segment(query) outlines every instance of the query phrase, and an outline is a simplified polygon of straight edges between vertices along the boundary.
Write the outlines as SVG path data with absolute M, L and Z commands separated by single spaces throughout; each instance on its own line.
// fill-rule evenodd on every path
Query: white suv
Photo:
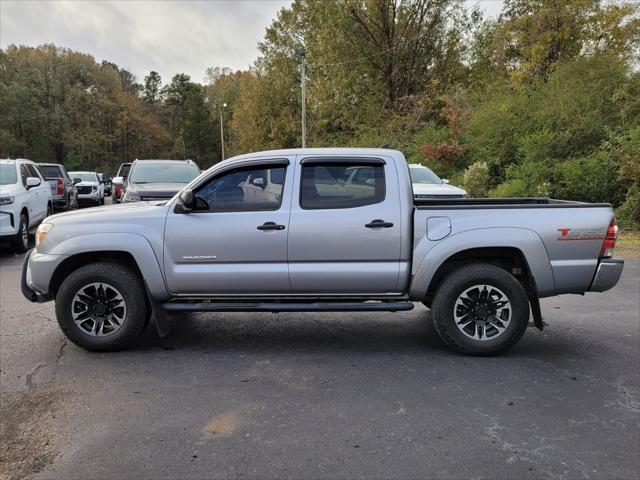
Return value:
M 34 162 L 24 159 L 0 159 L 0 241 L 10 240 L 16 252 L 25 252 L 29 247 L 29 232 L 33 231 L 44 219 L 52 213 L 51 188 L 44 179 Z
M 67 172 L 76 186 L 78 195 L 77 196 L 79 204 L 91 204 L 95 206 L 104 205 L 104 199 L 105 195 L 104 188 L 104 184 L 100 182 L 97 172 L 81 171 Z

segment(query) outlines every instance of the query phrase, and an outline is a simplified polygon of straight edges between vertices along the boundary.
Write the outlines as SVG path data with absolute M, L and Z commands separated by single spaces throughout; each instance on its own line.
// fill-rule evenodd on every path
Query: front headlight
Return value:
M 36 231 L 35 239 L 36 241 L 36 247 L 44 241 L 47 235 L 54 225 L 50 223 L 41 223 L 38 227 Z
M 137 194 L 132 192 L 126 192 L 124 197 L 123 202 L 134 202 L 141 201 L 141 197 Z
M 96 186 L 92 186 L 92 187 L 91 191 L 94 192 L 96 192 L 97 191 L 97 187 Z
M 14 197 L 12 196 L 7 196 L 3 197 L 0 197 L 0 206 L 9 205 L 13 203 L 14 201 Z

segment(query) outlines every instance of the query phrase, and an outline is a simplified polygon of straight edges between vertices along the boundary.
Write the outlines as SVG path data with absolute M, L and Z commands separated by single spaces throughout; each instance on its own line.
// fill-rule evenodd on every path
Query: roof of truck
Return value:
M 383 154 L 390 155 L 403 155 L 400 151 L 391 149 L 377 148 L 343 147 L 332 147 L 328 148 L 304 148 L 284 149 L 255 152 L 240 155 L 227 159 L 226 161 L 259 157 L 270 156 L 312 155 L 352 155 L 356 154 L 379 155 Z

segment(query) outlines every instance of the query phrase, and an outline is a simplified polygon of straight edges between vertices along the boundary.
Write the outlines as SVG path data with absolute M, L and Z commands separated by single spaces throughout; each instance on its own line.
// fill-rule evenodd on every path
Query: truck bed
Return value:
M 591 203 L 563 200 L 554 199 L 543 197 L 531 197 L 527 198 L 446 198 L 440 199 L 432 198 L 426 199 L 414 198 L 414 206 L 418 209 L 443 209 L 492 208 L 586 208 L 611 207 L 611 204 L 605 203 Z

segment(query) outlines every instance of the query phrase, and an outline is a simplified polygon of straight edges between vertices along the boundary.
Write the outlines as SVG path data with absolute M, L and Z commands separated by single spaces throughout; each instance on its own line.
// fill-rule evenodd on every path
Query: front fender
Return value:
M 169 295 L 159 261 L 156 256 L 150 243 L 144 236 L 133 233 L 98 233 L 76 236 L 72 237 L 57 244 L 47 253 L 51 255 L 60 255 L 68 258 L 77 254 L 107 251 L 121 251 L 132 255 L 152 296 L 156 299 L 167 299 Z
M 418 266 L 413 276 L 410 288 L 410 297 L 416 299 L 423 299 L 436 272 L 445 261 L 454 255 L 463 251 L 476 248 L 516 248 L 522 253 L 534 278 L 537 291 L 539 297 L 555 295 L 555 284 L 552 270 L 548 255 L 542 239 L 532 230 L 520 228 L 487 228 L 469 230 L 447 237 L 429 249 L 425 242 L 430 242 L 425 237 L 420 244 L 415 247 L 414 252 L 426 252 L 421 259 L 416 259 Z

